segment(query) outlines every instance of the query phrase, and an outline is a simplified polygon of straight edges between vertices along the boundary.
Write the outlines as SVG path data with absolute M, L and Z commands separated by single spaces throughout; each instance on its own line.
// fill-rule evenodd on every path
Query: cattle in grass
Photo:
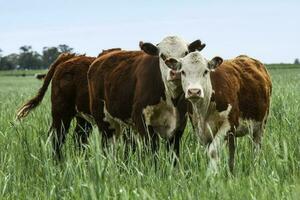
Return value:
M 219 153 L 220 148 L 225 138 L 228 140 L 229 154 L 229 168 L 232 173 L 234 167 L 235 141 L 235 137 L 243 136 L 248 133 L 251 133 L 256 150 L 260 147 L 261 141 L 269 111 L 272 88 L 270 77 L 264 65 L 260 62 L 252 58 L 245 56 L 239 56 L 231 60 L 223 61 L 221 57 L 216 57 L 211 60 L 207 60 L 198 52 L 193 52 L 181 59 L 177 59 L 171 58 L 166 61 L 167 65 L 173 70 L 176 70 L 181 73 L 182 86 L 186 97 L 192 104 L 192 122 L 199 137 L 202 144 L 207 145 L 207 153 L 210 160 L 208 172 L 217 173 L 218 169 Z
M 79 148 L 83 148 L 87 141 L 90 132 L 92 128 L 91 122 L 85 119 L 90 114 L 89 107 L 89 99 L 87 79 L 87 72 L 90 65 L 96 58 L 83 55 L 78 55 L 67 53 L 62 53 L 50 67 L 48 72 L 45 77 L 44 82 L 37 95 L 24 104 L 18 111 L 17 116 L 18 119 L 25 117 L 35 108 L 40 104 L 45 94 L 49 84 L 52 79 L 51 92 L 52 122 L 51 129 L 52 129 L 51 134 L 54 152 L 58 159 L 62 158 L 61 153 L 61 149 L 66 137 L 72 119 L 76 117 L 76 124 L 74 138 Z M 117 48 L 117 49 L 104 50 L 99 56 L 101 56 L 112 51 L 121 50 Z
M 186 101 L 184 98 L 179 77 L 175 70 L 171 70 L 165 65 L 165 61 L 170 57 L 181 58 L 190 52 L 203 49 L 206 46 L 198 40 L 190 44 L 186 43 L 183 39 L 175 36 L 165 37 L 158 45 L 140 42 L 140 48 L 144 51 L 122 51 L 114 52 L 100 57 L 93 62 L 88 72 L 88 79 L 90 99 L 90 107 L 92 115 L 103 135 L 103 140 L 105 144 L 109 138 L 118 137 L 122 134 L 123 127 L 132 127 L 141 137 L 145 142 L 149 144 L 154 152 L 156 151 L 158 138 L 160 136 L 170 141 L 169 144 L 173 145 L 177 156 L 179 156 L 179 142 L 184 130 L 186 123 Z
M 34 75 L 36 79 L 41 80 L 43 80 L 46 76 L 46 74 L 36 74 Z

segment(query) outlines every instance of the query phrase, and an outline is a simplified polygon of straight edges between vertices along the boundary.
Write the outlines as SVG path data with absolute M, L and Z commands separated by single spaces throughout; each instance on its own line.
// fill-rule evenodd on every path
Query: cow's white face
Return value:
M 209 61 L 202 56 L 199 52 L 193 52 L 182 58 L 178 60 L 172 58 L 166 61 L 167 66 L 174 69 L 181 73 L 181 81 L 183 90 L 186 98 L 193 102 L 210 98 L 212 93 L 212 88 L 210 76 L 210 71 L 219 66 L 223 61 L 221 57 L 216 57 Z
M 181 77 L 182 85 L 185 95 L 186 98 L 192 100 L 196 100 L 203 99 L 206 95 L 207 93 L 211 92 L 212 88 L 211 89 L 210 74 L 209 76 L 210 71 L 208 65 L 208 61 L 197 52 L 193 52 L 181 60 Z
M 170 84 L 180 84 L 180 74 L 176 72 L 178 71 L 172 70 L 166 66 L 165 61 L 166 59 L 170 58 L 174 58 L 178 59 L 183 57 L 187 55 L 189 53 L 188 48 L 188 44 L 182 39 L 176 36 L 171 36 L 163 39 L 157 46 L 159 51 L 160 67 L 162 75 L 163 78 L 165 83 Z
M 168 93 L 172 98 L 176 98 L 180 93 L 180 91 L 182 92 L 180 80 L 181 78 L 180 74 L 177 70 L 171 69 L 166 65 L 165 61 L 171 58 L 179 59 L 185 56 L 190 52 L 197 50 L 202 50 L 205 46 L 205 44 L 201 44 L 201 40 L 197 40 L 189 44 L 181 38 L 177 36 L 168 36 L 162 40 L 159 44 L 155 45 L 148 43 L 140 43 L 141 49 L 148 54 L 153 55 L 158 55 L 160 62 L 160 68 L 164 84 Z

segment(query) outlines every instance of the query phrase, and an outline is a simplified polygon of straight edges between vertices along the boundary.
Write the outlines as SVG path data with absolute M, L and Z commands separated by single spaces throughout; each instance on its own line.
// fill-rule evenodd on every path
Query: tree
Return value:
M 74 49 L 65 44 L 61 44 L 57 46 L 59 47 L 58 48 L 61 53 L 69 53 L 67 52 L 71 53 L 73 50 Z
M 11 54 L 7 56 L 3 56 L 2 58 L 2 49 L 0 49 L 0 70 L 6 70 L 15 69 L 17 67 L 18 63 L 18 55 L 16 54 Z
M 30 52 L 32 49 L 32 47 L 28 45 L 25 45 L 20 47 L 21 52 L 26 53 Z
M 33 51 L 32 46 L 28 45 L 21 46 L 19 49 L 20 49 L 20 53 L 18 54 L 11 54 L 7 56 L 2 56 L 2 51 L 0 48 L 0 70 L 5 69 L 14 69 L 18 68 L 23 69 L 35 69 L 46 68 L 50 66 L 56 59 L 59 55 L 61 53 L 69 53 L 73 52 L 73 48 L 72 48 L 65 44 L 61 44 L 56 47 L 44 47 L 43 50 L 42 55 L 35 51 Z
M 42 56 L 43 64 L 45 67 L 49 67 L 55 60 L 59 55 L 61 53 L 71 53 L 73 50 L 74 49 L 65 44 L 61 44 L 57 46 L 59 47 L 45 47 L 43 48 L 43 52 Z
M 44 67 L 49 67 L 51 63 L 53 63 L 55 59 L 59 56 L 60 53 L 57 47 L 44 47 L 43 50 L 42 58 Z
M 42 64 L 42 59 L 41 55 L 36 52 L 37 51 L 32 51 L 32 47 L 30 46 L 28 46 L 24 45 L 26 46 L 21 46 L 20 49 L 19 62 L 20 68 L 27 69 L 37 69 L 41 68 L 43 63 Z
M 300 64 L 300 62 L 298 58 L 296 58 L 294 62 L 294 64 Z
M 1 57 L 0 62 L 0 70 L 9 70 L 16 69 L 18 65 L 18 61 L 19 55 L 17 54 L 10 54 L 7 56 Z

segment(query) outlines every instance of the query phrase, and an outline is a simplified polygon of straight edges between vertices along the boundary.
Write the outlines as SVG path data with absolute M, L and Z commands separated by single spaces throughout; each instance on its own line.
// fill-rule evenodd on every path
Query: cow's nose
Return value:
M 193 89 L 188 89 L 188 96 L 191 97 L 200 97 L 201 95 L 201 90 L 200 89 L 192 88 Z

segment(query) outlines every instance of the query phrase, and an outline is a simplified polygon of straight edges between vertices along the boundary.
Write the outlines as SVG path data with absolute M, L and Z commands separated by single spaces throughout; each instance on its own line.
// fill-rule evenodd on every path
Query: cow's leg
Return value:
M 134 103 L 132 114 L 132 119 L 135 125 L 138 132 L 142 137 L 143 138 L 147 138 L 148 136 L 148 131 L 149 131 L 147 126 L 145 122 L 144 116 L 142 110 L 143 112 L 143 108 L 140 104 L 136 103 L 135 105 Z
M 149 141 L 150 139 L 149 143 L 151 146 L 151 150 L 154 156 L 157 157 L 157 155 L 158 157 L 157 152 L 159 148 L 159 139 L 157 134 L 154 130 L 152 126 L 149 126 L 148 129 L 149 137 Z
M 51 133 L 53 149 L 55 157 L 59 159 L 57 160 L 61 160 L 62 159 L 61 148 L 65 141 L 67 132 L 70 126 L 70 123 L 72 119 L 74 116 L 73 111 L 64 111 L 58 110 L 60 111 L 54 110 L 52 112 L 53 121 L 52 124 L 52 129 L 53 131 Z
M 92 126 L 88 121 L 81 117 L 76 117 L 76 125 L 74 135 L 74 139 L 77 146 L 80 150 L 83 150 L 85 146 L 88 142 L 88 138 L 90 133 L 92 129 Z
M 235 151 L 235 138 L 234 133 L 230 132 L 228 134 L 228 141 L 229 155 L 229 159 L 228 161 L 229 165 L 229 169 L 232 174 L 233 172 L 234 167 Z
M 170 149 L 170 146 L 174 147 L 172 149 L 174 153 L 175 157 L 174 162 L 174 167 L 177 163 L 178 160 L 179 162 L 180 150 L 180 141 L 185 129 L 187 123 L 187 119 L 188 119 L 186 115 L 184 114 L 180 116 L 180 122 L 181 122 L 179 126 L 176 130 L 173 137 L 169 140 L 167 148 Z M 189 115 L 191 122 L 192 120 L 192 119 L 190 115 Z M 195 130 L 193 125 L 192 123 L 193 129 L 194 130 Z M 173 161 L 173 157 L 172 155 L 172 159 Z M 184 113 L 186 112 L 181 112 Z
M 148 146 L 146 147 L 150 147 L 151 151 L 155 154 L 157 153 L 158 143 L 158 137 L 152 126 L 149 126 L 145 123 L 144 116 L 142 113 L 142 108 L 138 106 L 134 106 L 132 118 L 136 127 L 138 132 L 142 138 L 144 143 Z
M 173 137 L 168 141 L 167 146 L 168 151 L 172 150 L 173 154 L 172 152 L 172 161 L 174 161 L 174 167 L 177 163 L 178 160 L 179 162 L 180 150 L 180 140 L 182 136 L 183 132 L 182 130 L 177 130 L 175 133 L 174 137 Z M 174 156 L 176 157 L 173 157 Z
M 152 144 L 150 142 L 154 134 L 154 131 L 152 127 L 150 125 L 149 128 L 145 122 L 144 116 L 142 112 L 143 111 L 143 107 L 139 104 L 137 103 L 133 105 L 132 117 L 133 123 L 134 123 L 138 133 L 141 137 L 143 141 L 147 146 Z
M 224 138 L 229 130 L 230 130 L 230 125 L 228 121 L 229 120 L 225 120 L 219 129 L 212 141 L 209 145 L 207 151 L 207 152 L 209 159 L 208 171 L 208 175 L 212 174 L 213 175 L 218 173 L 219 156 L 219 152 L 222 145 L 224 141 Z
M 258 153 L 261 147 L 261 141 L 264 130 L 264 128 L 263 127 L 259 127 L 257 130 L 253 131 L 253 136 L 254 148 L 254 152 Z
M 110 127 L 110 126 L 108 122 L 104 121 L 105 116 L 104 111 L 104 102 L 99 98 L 93 98 L 93 96 L 90 100 L 90 103 L 91 113 L 97 125 L 100 134 L 101 132 L 102 134 L 102 146 L 105 147 L 107 146 L 108 142 L 109 139 L 113 137 L 114 133 L 114 131 L 108 127 Z
M 258 157 L 257 155 L 260 151 L 261 146 L 261 142 L 265 129 L 267 121 L 267 120 L 269 113 L 269 109 L 267 109 L 264 117 L 262 121 L 260 122 L 255 122 L 258 123 L 254 129 L 253 132 L 253 136 L 254 148 L 255 156 Z
M 152 126 L 148 126 L 148 136 L 147 134 L 146 138 L 143 138 L 147 147 L 150 147 L 151 152 L 153 156 L 155 168 L 157 171 L 158 167 L 158 158 L 159 142 L 159 138 L 157 134 L 154 130 Z
M 91 117 L 90 113 L 89 98 L 88 94 L 87 81 L 86 83 L 85 81 L 83 86 L 76 90 L 76 94 L 75 103 L 77 113 L 76 118 L 76 125 L 74 133 L 74 141 L 77 147 L 81 150 L 83 150 L 88 142 L 88 138 L 92 129 L 92 125 L 90 121 L 94 120 Z M 86 73 L 86 71 L 83 72 Z
M 261 143 L 262 137 L 264 133 L 264 129 L 265 125 L 264 123 L 260 123 L 257 128 L 253 131 L 253 141 L 254 145 L 253 149 L 254 153 L 254 164 L 257 164 L 258 162 L 259 155 L 261 147 Z
M 136 142 L 134 137 L 133 136 L 131 129 L 127 127 L 124 134 L 123 135 L 123 139 L 125 143 L 125 148 L 124 153 L 126 161 L 128 161 L 126 155 L 128 155 L 130 152 L 135 153 L 136 149 Z
M 147 126 L 144 119 L 144 115 L 142 114 L 143 106 L 141 106 L 141 105 L 137 103 L 133 106 L 132 119 L 136 127 L 138 132 L 142 138 L 143 142 L 150 148 L 154 156 L 155 160 L 155 166 L 156 164 L 157 157 L 158 143 L 158 137 L 154 130 L 152 126 Z

